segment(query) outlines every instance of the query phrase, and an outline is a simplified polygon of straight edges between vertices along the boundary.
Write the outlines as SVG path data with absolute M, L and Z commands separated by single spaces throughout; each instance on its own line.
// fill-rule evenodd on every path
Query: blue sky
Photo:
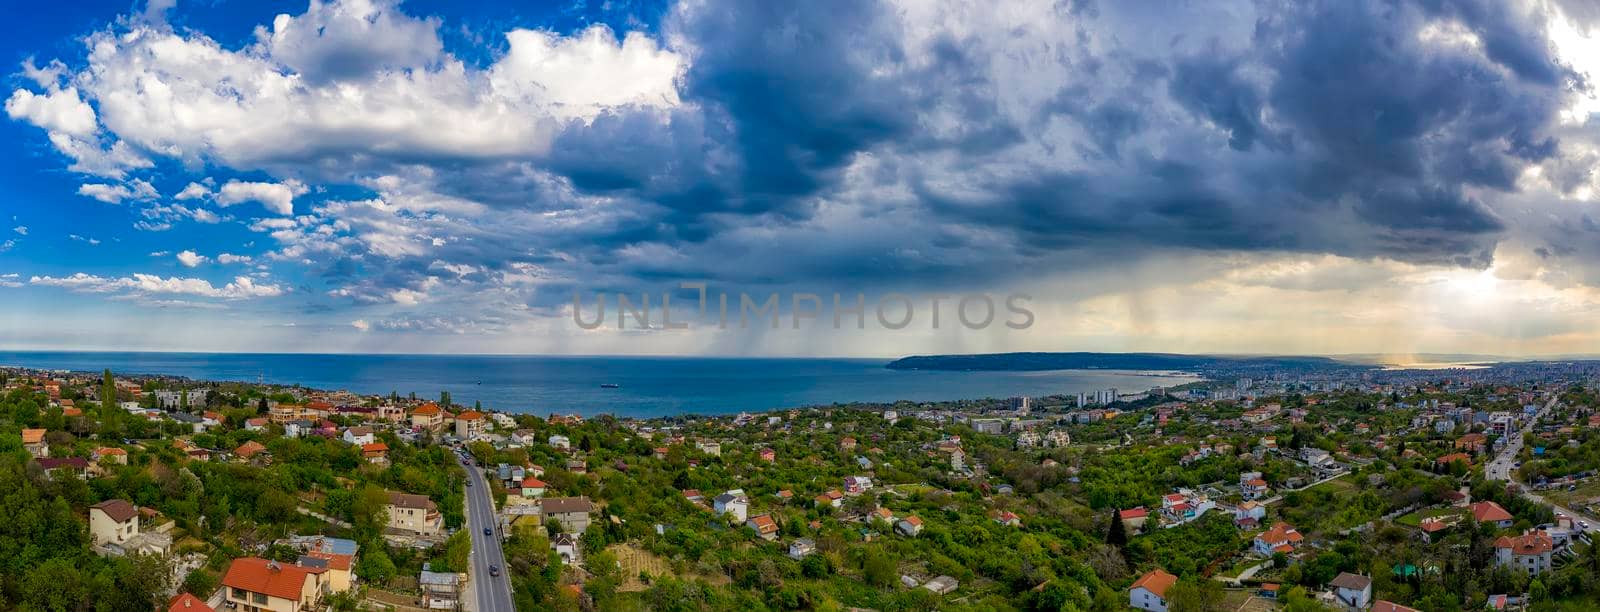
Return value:
M 787 5 L 707 0 L 566 3 L 344 2 L 190 2 L 53 4 L 8 27 L 0 41 L 6 115 L 0 119 L 0 348 L 248 351 L 860 355 L 1015 350 L 1568 354 L 1593 352 L 1600 304 L 1600 177 L 1600 105 L 1592 87 L 1599 13 L 1585 2 L 1464 0 L 1460 2 L 830 2 Z M 760 297 L 801 293 L 914 297 L 922 319 L 905 329 L 812 327 L 583 330 L 572 322 L 573 292 L 685 293 L 684 282 Z M 1036 324 L 1024 330 L 928 325 L 936 296 L 1028 294 Z

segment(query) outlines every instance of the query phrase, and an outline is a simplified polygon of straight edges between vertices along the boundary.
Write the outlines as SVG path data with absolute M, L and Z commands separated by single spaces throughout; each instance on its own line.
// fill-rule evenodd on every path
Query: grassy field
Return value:
M 1593 509 L 1587 507 L 1589 500 L 1600 496 L 1600 479 L 1591 479 L 1579 485 L 1575 491 L 1568 491 L 1563 488 L 1536 492 L 1548 500 L 1580 512 L 1593 512 Z
M 1462 516 L 1465 511 L 1459 508 L 1427 508 L 1398 517 L 1395 521 L 1398 524 L 1410 527 L 1418 527 L 1423 518 L 1440 517 Z

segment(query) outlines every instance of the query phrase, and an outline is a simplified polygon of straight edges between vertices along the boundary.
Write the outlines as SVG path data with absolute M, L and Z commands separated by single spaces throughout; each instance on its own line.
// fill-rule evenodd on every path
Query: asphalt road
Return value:
M 467 503 L 467 524 L 472 540 L 471 580 L 474 587 L 478 612 L 513 612 L 514 606 L 501 542 L 498 535 L 484 535 L 483 531 L 486 527 L 498 533 L 498 524 L 490 495 L 490 488 L 479 468 L 466 466 L 473 485 L 465 488 Z M 501 576 L 491 576 L 489 570 L 490 565 L 499 566 Z
M 1579 524 L 1576 531 L 1585 532 L 1600 529 L 1600 523 L 1587 515 L 1555 504 L 1532 490 L 1526 483 L 1522 483 L 1515 478 L 1513 472 L 1516 468 L 1515 463 L 1523 445 L 1522 434 L 1536 425 L 1558 402 L 1558 398 L 1551 398 L 1524 427 L 1511 436 L 1506 446 L 1485 469 L 1487 479 L 1512 482 L 1521 486 L 1523 497 L 1540 504 L 1551 506 L 1554 511 L 1570 516 L 1587 524 L 1587 528 Z

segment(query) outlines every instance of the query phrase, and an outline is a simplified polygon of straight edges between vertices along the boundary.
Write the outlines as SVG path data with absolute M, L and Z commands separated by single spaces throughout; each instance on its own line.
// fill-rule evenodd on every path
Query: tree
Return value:
M 380 547 L 376 547 L 369 551 L 364 550 L 356 569 L 356 574 L 363 579 L 374 583 L 385 584 L 395 575 L 397 568 L 384 550 Z
M 1548 597 L 1548 589 L 1540 579 L 1534 578 L 1530 583 L 1528 589 L 1529 596 L 1533 601 L 1538 602 L 1545 601 Z
M 446 391 L 441 391 L 440 396 L 440 404 L 442 408 L 448 410 L 452 405 L 450 392 Z
M 1112 508 L 1110 526 L 1107 533 L 1106 539 L 1106 543 L 1116 547 L 1120 549 L 1126 547 L 1128 539 L 1124 522 L 1120 519 L 1120 509 Z
M 116 388 L 113 375 L 109 369 L 105 369 L 103 373 L 103 378 L 101 392 L 101 400 L 102 408 L 105 413 L 110 414 L 117 408 L 117 401 Z
M 1214 580 L 1200 578 L 1181 580 L 1168 590 L 1167 597 L 1170 612 L 1205 612 L 1218 609 L 1223 601 L 1224 594 L 1220 583 Z
M 863 558 L 863 573 L 868 583 L 880 587 L 886 587 L 894 584 L 896 567 L 894 560 L 885 552 L 878 548 L 872 548 L 867 551 Z

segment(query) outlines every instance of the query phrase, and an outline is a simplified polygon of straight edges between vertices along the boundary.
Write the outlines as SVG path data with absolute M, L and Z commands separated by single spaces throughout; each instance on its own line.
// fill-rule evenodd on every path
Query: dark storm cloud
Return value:
M 713 1 L 669 16 L 662 29 L 686 41 L 687 64 L 676 109 L 616 108 L 564 128 L 543 160 L 462 167 L 439 173 L 432 188 L 502 210 L 584 214 L 582 224 L 545 227 L 534 217 L 492 226 L 427 256 L 501 270 L 522 261 L 562 271 L 530 304 L 549 308 L 574 287 L 618 289 L 700 279 L 761 286 L 805 283 L 950 285 L 993 282 L 1064 263 L 1087 265 L 1162 251 L 1276 251 L 1324 253 L 1473 267 L 1486 266 L 1509 226 L 1496 204 L 1531 164 L 1559 162 L 1552 124 L 1579 79 L 1556 60 L 1538 14 L 1521 14 L 1495 2 L 1353 0 L 1255 3 L 1250 39 L 1225 39 L 1202 26 L 1181 37 L 1158 36 L 1132 47 L 1090 3 L 1063 5 L 1053 15 L 1060 23 L 1026 24 L 1007 31 L 954 31 L 937 24 L 913 37 L 903 15 L 877 2 L 753 3 Z M 1044 96 L 1012 96 L 1004 72 L 1018 67 L 992 42 L 1055 32 L 1024 72 L 1038 72 Z M 373 297 L 392 287 L 414 287 L 439 271 L 411 264 L 374 277 Z M 1576 186 L 1586 174 L 1569 162 L 1564 182 Z M 843 171 L 865 154 L 874 160 L 855 176 Z M 824 202 L 859 212 L 821 217 Z M 547 172 L 564 179 L 572 193 L 561 193 Z M 1450 38 L 1464 32 L 1476 37 L 1477 47 Z

